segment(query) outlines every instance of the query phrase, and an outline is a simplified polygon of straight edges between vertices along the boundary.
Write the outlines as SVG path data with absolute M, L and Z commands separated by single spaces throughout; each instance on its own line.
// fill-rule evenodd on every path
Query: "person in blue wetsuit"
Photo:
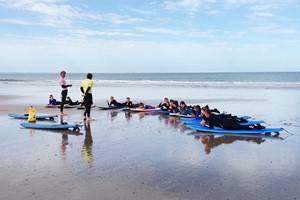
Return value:
M 51 107 L 52 106 L 56 106 L 61 104 L 61 102 L 60 101 L 56 101 L 56 100 L 53 95 L 50 95 L 49 97 L 49 101 L 47 105 L 47 106 Z
M 190 110 L 184 101 L 181 101 L 180 103 L 179 112 L 178 113 L 182 115 L 186 115 L 191 114 L 192 111 Z
M 202 118 L 201 113 L 201 109 L 200 105 L 198 105 L 194 106 L 194 107 L 191 114 L 193 118 L 200 119 Z

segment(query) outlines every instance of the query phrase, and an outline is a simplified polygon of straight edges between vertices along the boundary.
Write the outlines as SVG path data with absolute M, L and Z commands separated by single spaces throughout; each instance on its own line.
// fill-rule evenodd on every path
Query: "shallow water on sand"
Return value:
M 40 90 L 35 86 L 24 89 L 18 88 L 1 90 L 1 94 L 9 94 L 20 95 L 1 102 L 0 111 L 1 130 L 0 135 L 0 189 L 1 199 L 134 199 L 300 199 L 300 155 L 299 151 L 300 139 L 300 91 L 281 89 L 226 89 L 168 88 L 131 88 L 125 91 L 121 88 L 95 88 L 94 102 L 99 105 L 105 105 L 104 99 L 113 93 L 119 100 L 129 95 L 135 100 L 144 100 L 148 103 L 156 104 L 166 96 L 180 100 L 184 99 L 189 104 L 209 105 L 218 109 L 239 115 L 250 115 L 254 119 L 266 120 L 267 126 L 285 128 L 289 133 L 283 132 L 279 135 L 282 139 L 270 137 L 214 136 L 198 135 L 181 123 L 179 119 L 163 115 L 128 113 L 120 111 L 101 111 L 96 108 L 92 109 L 92 117 L 96 120 L 86 124 L 76 136 L 73 131 L 51 131 L 22 129 L 19 124 L 22 120 L 11 119 L 6 115 L 11 112 L 26 113 L 29 105 L 33 102 L 40 114 L 59 114 L 58 109 L 46 109 L 42 107 L 51 87 L 44 87 Z M 69 114 L 62 119 L 69 123 L 82 122 L 82 110 L 64 109 Z M 59 123 L 60 119 L 53 121 L 39 121 L 36 123 Z M 78 95 L 77 91 L 70 90 L 71 95 Z

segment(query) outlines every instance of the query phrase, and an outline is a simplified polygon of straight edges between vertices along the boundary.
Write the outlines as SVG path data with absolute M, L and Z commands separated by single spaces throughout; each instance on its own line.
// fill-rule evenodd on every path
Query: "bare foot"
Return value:
M 93 119 L 89 117 L 88 118 L 87 116 L 86 121 L 93 121 L 95 119 Z
M 59 114 L 62 116 L 68 115 L 66 114 L 62 112 L 62 113 Z

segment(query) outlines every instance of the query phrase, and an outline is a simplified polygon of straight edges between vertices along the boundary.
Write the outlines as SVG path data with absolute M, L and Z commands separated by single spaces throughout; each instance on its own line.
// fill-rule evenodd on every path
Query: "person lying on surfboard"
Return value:
M 166 96 L 164 99 L 164 102 L 159 102 L 161 103 L 157 106 L 160 108 L 162 109 L 160 110 L 168 111 L 170 107 L 170 103 L 168 98 Z
M 178 101 L 174 100 L 170 100 L 170 112 L 177 113 L 181 112 L 179 110 L 179 108 Z
M 138 109 L 153 109 L 156 107 L 149 105 L 145 105 L 144 103 L 140 102 L 139 105 Z
M 236 122 L 234 119 L 226 117 L 225 115 L 216 115 L 212 113 L 211 112 L 207 106 L 201 108 L 202 113 L 205 118 L 201 121 L 201 125 L 203 126 L 207 126 L 209 128 L 214 128 L 214 126 L 216 126 L 224 129 L 225 130 L 243 130 L 260 129 L 266 128 L 260 125 L 256 125 L 252 126 L 248 125 L 242 125 Z M 209 125 L 205 124 L 209 121 Z
M 192 113 L 191 114 L 192 118 L 197 118 L 195 119 L 202 118 L 201 113 L 201 109 L 200 105 L 195 105 L 193 108 Z
M 126 100 L 122 105 L 123 106 L 126 108 L 134 108 L 132 101 L 131 102 L 130 97 L 127 97 Z
M 108 99 L 107 102 L 108 106 L 112 106 L 121 107 L 122 105 L 123 104 L 118 102 L 113 98 L 115 97 L 111 96 L 109 101 Z
M 58 100 L 57 102 L 53 95 L 50 95 L 49 97 L 49 101 L 47 105 L 47 106 L 52 107 L 50 106 L 55 106 L 60 105 L 60 103 Z
M 81 104 L 79 101 L 73 102 L 71 98 L 69 97 L 71 96 L 68 96 L 65 101 L 66 104 L 71 105 L 77 105 Z
M 181 101 L 180 103 L 179 110 L 178 114 L 185 115 L 191 114 L 192 112 L 188 107 L 184 101 Z

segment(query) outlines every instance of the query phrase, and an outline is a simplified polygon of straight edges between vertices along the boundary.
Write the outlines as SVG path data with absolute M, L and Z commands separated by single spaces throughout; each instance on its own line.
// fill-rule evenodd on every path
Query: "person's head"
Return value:
M 173 103 L 174 106 L 178 107 L 179 105 L 178 106 L 178 101 L 176 99 Z
M 174 100 L 172 99 L 170 99 L 170 105 L 172 106 L 174 104 Z
M 184 101 L 181 101 L 180 103 L 180 107 L 185 107 L 186 105 Z
M 194 108 L 195 111 L 200 111 L 201 109 L 200 105 L 196 105 Z
M 130 97 L 127 97 L 126 100 L 128 103 L 130 101 Z
M 53 95 L 50 95 L 49 98 L 52 99 L 54 98 Z
M 204 107 L 202 107 L 201 110 L 203 114 L 207 117 L 209 117 L 211 113 L 208 107 L 206 106 Z
M 60 74 L 61 77 L 64 78 L 65 78 L 66 74 L 66 71 L 61 71 Z
M 169 101 L 167 97 L 165 97 L 164 100 L 165 103 L 169 103 Z
M 144 103 L 140 102 L 139 104 L 139 108 L 144 108 Z
M 87 79 L 92 79 L 93 77 L 94 76 L 90 73 L 87 74 Z
M 68 95 L 67 100 L 71 100 L 71 99 Z
M 110 100 L 113 101 L 114 99 L 114 97 L 112 96 L 110 96 Z

